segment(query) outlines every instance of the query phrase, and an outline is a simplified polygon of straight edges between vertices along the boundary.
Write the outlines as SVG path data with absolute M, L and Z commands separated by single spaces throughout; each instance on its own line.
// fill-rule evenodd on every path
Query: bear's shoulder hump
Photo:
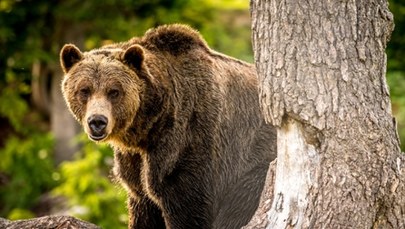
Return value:
M 168 52 L 174 55 L 177 55 L 191 51 L 195 49 L 203 48 L 201 49 L 209 50 L 208 46 L 198 31 L 194 29 L 189 26 L 180 24 L 174 24 L 170 25 L 166 25 L 160 26 L 156 28 L 148 30 L 145 34 L 142 40 L 143 45 L 150 48 Z

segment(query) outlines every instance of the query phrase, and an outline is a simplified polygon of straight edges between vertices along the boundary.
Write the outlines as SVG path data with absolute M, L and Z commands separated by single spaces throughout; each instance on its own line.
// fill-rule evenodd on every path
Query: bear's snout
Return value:
M 108 118 L 103 115 L 92 115 L 87 119 L 87 123 L 90 130 L 89 136 L 94 140 L 101 140 L 105 138 L 107 134 L 106 132 L 106 128 L 108 123 Z

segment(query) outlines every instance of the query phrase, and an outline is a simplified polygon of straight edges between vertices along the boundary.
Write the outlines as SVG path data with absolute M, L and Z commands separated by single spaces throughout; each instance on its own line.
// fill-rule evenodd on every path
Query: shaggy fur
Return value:
M 170 228 L 174 229 L 207 228 L 239 228 L 248 222 L 257 208 L 269 164 L 276 156 L 276 136 L 274 128 L 264 122 L 259 106 L 256 74 L 252 65 L 216 52 L 210 49 L 199 33 L 187 26 L 179 25 L 169 25 L 150 30 L 142 37 L 83 53 L 73 45 L 65 45 L 61 52 L 61 63 L 65 75 L 62 85 L 63 94 L 72 113 L 82 125 L 92 140 L 109 142 L 115 152 L 115 174 L 128 191 L 129 228 Z

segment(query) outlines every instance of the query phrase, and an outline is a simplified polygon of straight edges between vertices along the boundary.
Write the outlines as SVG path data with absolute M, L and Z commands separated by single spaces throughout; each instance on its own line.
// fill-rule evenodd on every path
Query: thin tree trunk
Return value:
M 81 129 L 78 123 L 71 114 L 63 98 L 60 85 L 63 77 L 63 73 L 58 61 L 48 65 L 37 61 L 33 66 L 32 93 L 33 102 L 39 110 L 45 114 L 50 116 L 51 130 L 55 139 L 54 154 L 55 163 L 59 164 L 64 161 L 73 159 L 73 155 L 80 149 L 79 144 L 74 138 L 79 134 Z M 58 46 L 62 47 L 65 43 L 73 43 L 82 48 L 84 45 L 84 31 L 83 25 L 79 24 L 79 25 L 72 24 L 51 18 L 50 20 L 55 20 L 54 22 L 55 32 L 51 38 L 44 38 L 43 42 L 44 49 L 50 51 L 50 40 L 55 40 L 60 42 Z
M 251 0 L 253 42 L 256 64 L 260 82 L 260 97 L 263 110 L 267 120 L 278 128 L 278 155 L 272 195 L 263 195 L 262 200 L 272 205 L 264 214 L 261 208 L 247 228 L 405 228 L 405 157 L 400 151 L 395 121 L 392 116 L 388 89 L 385 80 L 386 59 L 385 48 L 393 27 L 393 15 L 388 11 L 387 1 L 378 0 L 325 1 L 313 0 Z
M 63 73 L 58 61 L 54 66 L 50 66 L 53 70 L 54 75 L 51 84 L 51 122 L 52 132 L 55 137 L 55 162 L 58 164 L 66 160 L 72 160 L 75 153 L 79 150 L 80 146 L 78 142 L 73 139 L 80 133 L 81 129 L 78 123 L 71 114 L 63 98 L 60 85 L 63 77 Z M 85 25 L 62 21 L 56 21 L 57 28 L 54 36 L 61 41 L 60 47 L 67 43 L 75 43 L 79 48 L 83 48 L 85 39 L 84 30 Z

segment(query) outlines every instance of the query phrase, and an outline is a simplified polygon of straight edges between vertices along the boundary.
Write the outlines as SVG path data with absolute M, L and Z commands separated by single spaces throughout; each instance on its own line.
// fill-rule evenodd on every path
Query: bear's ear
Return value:
M 142 65 L 144 58 L 144 52 L 143 48 L 139 45 L 135 44 L 137 45 L 133 45 L 126 50 L 123 57 L 124 62 L 130 66 L 138 70 L 141 70 Z
M 71 44 L 65 44 L 60 53 L 60 60 L 63 71 L 66 73 L 73 67 L 73 65 L 77 63 L 81 60 L 82 60 L 83 56 L 81 52 L 75 45 Z

